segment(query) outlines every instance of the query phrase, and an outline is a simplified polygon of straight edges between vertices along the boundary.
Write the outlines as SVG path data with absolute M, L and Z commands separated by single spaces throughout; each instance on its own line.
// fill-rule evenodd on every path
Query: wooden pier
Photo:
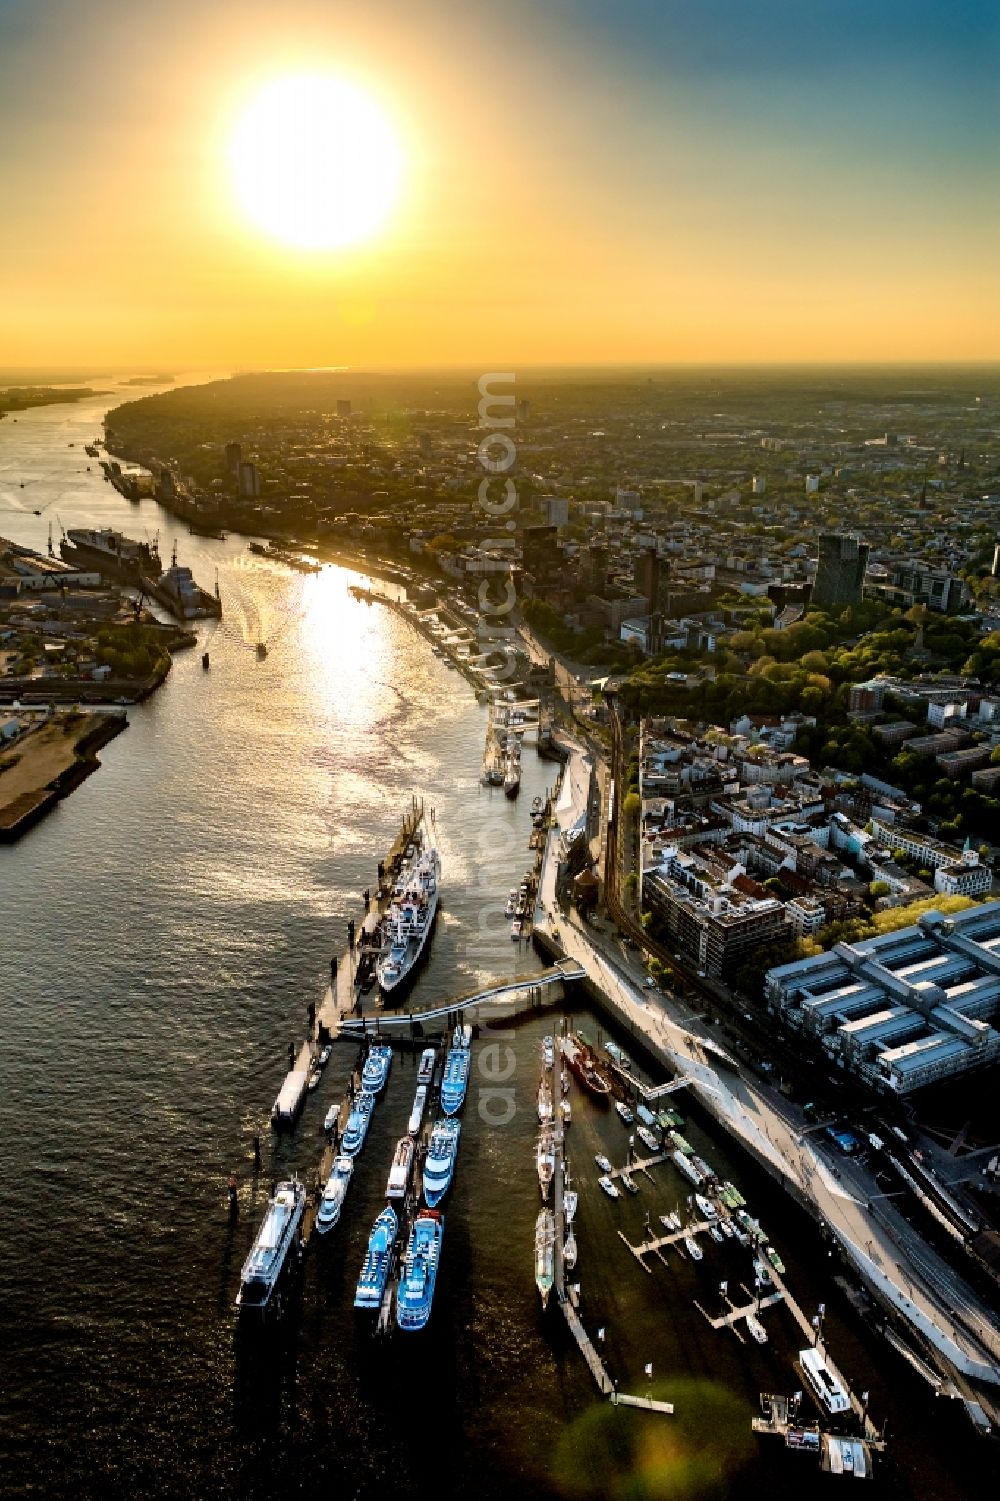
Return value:
M 743 1335 L 736 1325 L 750 1317 L 756 1317 L 760 1311 L 784 1300 L 784 1293 L 776 1291 L 761 1298 L 752 1297 L 748 1289 L 741 1284 L 742 1291 L 751 1301 L 744 1305 L 737 1306 L 727 1293 L 721 1295 L 728 1306 L 729 1311 L 714 1318 L 696 1300 L 694 1305 L 714 1329 L 729 1328 L 742 1343 Z
M 661 1237 L 656 1237 L 637 1246 L 631 1243 L 620 1229 L 618 1233 L 620 1238 L 646 1272 L 651 1273 L 652 1269 L 644 1262 L 644 1256 L 655 1253 L 664 1265 L 668 1265 L 661 1254 L 663 1247 L 674 1247 L 683 1255 L 687 1255 L 681 1244 L 687 1237 L 695 1237 L 709 1228 L 709 1221 L 702 1220 L 693 1222 L 677 1231 L 672 1231 Z
M 641 1397 L 613 1391 L 610 1400 L 614 1406 L 626 1406 L 668 1415 L 672 1415 L 675 1409 L 673 1404 L 656 1400 L 649 1397 Z
M 614 1391 L 614 1386 L 589 1336 L 586 1332 L 575 1308 L 567 1297 L 561 1301 L 562 1311 L 572 1334 L 589 1368 L 602 1395 L 611 1396 Z

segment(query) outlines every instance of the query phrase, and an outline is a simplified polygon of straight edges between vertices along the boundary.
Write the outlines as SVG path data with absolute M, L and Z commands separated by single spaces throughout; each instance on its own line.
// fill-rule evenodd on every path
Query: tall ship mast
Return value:
M 441 858 L 426 822 L 421 821 L 415 829 L 400 866 L 390 904 L 382 920 L 382 947 L 376 966 L 377 979 L 383 994 L 401 993 L 412 980 L 416 967 L 428 944 L 438 905 L 441 873 Z

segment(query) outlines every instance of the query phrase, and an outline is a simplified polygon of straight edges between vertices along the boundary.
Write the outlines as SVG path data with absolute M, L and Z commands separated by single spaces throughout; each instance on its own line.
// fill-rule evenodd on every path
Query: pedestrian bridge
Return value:
M 391 1027 L 405 1027 L 451 1016 L 458 1012 L 466 1012 L 481 1005 L 559 984 L 586 978 L 586 971 L 583 966 L 573 960 L 563 959 L 539 974 L 524 977 L 512 982 L 498 983 L 486 989 L 466 995 L 452 998 L 437 1006 L 397 1013 L 385 1014 L 381 1012 L 361 1017 L 349 1016 L 342 1019 L 340 1030 L 347 1033 L 362 1033 L 373 1029 L 384 1030 Z

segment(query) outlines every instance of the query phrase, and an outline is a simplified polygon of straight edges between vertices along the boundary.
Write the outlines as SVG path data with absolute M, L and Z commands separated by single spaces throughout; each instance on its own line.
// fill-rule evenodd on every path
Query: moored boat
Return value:
M 768 1340 L 767 1332 L 763 1325 L 754 1315 L 751 1314 L 746 1316 L 746 1327 L 752 1338 L 758 1343 L 764 1345 Z
M 394 886 L 391 902 L 382 922 L 383 946 L 376 965 L 378 983 L 383 993 L 401 992 L 410 980 L 429 940 L 438 906 L 441 865 L 439 852 L 422 825 L 416 829 Z
M 241 1312 L 266 1313 L 274 1298 L 289 1255 L 299 1247 L 300 1229 L 306 1202 L 305 1188 L 297 1179 L 279 1182 L 269 1203 L 263 1222 L 241 1272 L 241 1287 L 236 1302 Z
M 609 1159 L 603 1154 L 595 1154 L 595 1164 L 605 1173 L 610 1173 L 612 1170 L 612 1165 Z
M 439 1120 L 434 1126 L 423 1168 L 423 1191 L 426 1204 L 433 1209 L 447 1193 L 453 1178 L 462 1123 L 457 1120 Z
M 607 1101 L 611 1094 L 610 1080 L 597 1063 L 590 1049 L 574 1033 L 560 1040 L 564 1059 L 578 1081 L 591 1096 L 598 1100 Z
M 634 1115 L 631 1109 L 622 1101 L 616 1099 L 615 1104 L 615 1109 L 622 1121 L 627 1125 L 631 1125 L 634 1120 Z
M 703 1260 L 703 1252 L 696 1239 L 690 1235 L 685 1235 L 683 1242 L 686 1249 L 691 1259 L 697 1262 Z
M 643 1125 L 637 1127 L 636 1133 L 640 1139 L 650 1152 L 657 1153 L 660 1149 L 660 1143 L 656 1137 L 650 1129 Z
M 417 1085 L 430 1085 L 433 1079 L 435 1060 L 435 1048 L 427 1048 L 422 1051 L 417 1073 Z
M 317 1232 L 324 1234 L 338 1222 L 354 1166 L 354 1159 L 344 1153 L 336 1157 L 322 1195 L 318 1209 L 316 1221 Z
M 354 1157 L 360 1151 L 365 1139 L 375 1103 L 375 1096 L 363 1090 L 355 1100 L 345 1128 L 341 1144 L 342 1150 L 345 1154 Z
M 440 1257 L 444 1223 L 442 1215 L 436 1210 L 426 1209 L 415 1217 L 409 1237 L 397 1294 L 397 1324 L 402 1331 L 415 1331 L 425 1327 L 430 1316 Z
M 695 1204 L 703 1218 L 709 1221 L 713 1221 L 717 1219 L 717 1210 L 710 1200 L 703 1195 L 696 1193 L 694 1197 Z
M 535 1273 L 536 1283 L 541 1299 L 543 1310 L 546 1306 L 553 1284 L 554 1276 L 555 1221 L 551 1210 L 545 1208 L 540 1211 L 536 1220 L 535 1253 Z
M 465 1029 L 456 1027 L 452 1046 L 446 1057 L 440 1092 L 441 1107 L 446 1115 L 451 1116 L 456 1114 L 464 1102 L 467 1090 L 471 1064 L 470 1038 L 466 1040 Z
M 413 1165 L 415 1152 L 415 1144 L 412 1136 L 407 1135 L 398 1140 L 387 1182 L 386 1194 L 388 1198 L 403 1198 L 406 1194 Z
M 623 1170 L 620 1176 L 622 1184 L 630 1194 L 634 1194 L 638 1193 L 638 1187 L 634 1181 L 630 1172 Z
M 376 1043 L 371 1046 L 362 1069 L 361 1080 L 362 1088 L 373 1094 L 380 1092 L 388 1078 L 392 1060 L 392 1048 L 389 1044 Z
M 428 1094 L 428 1086 L 420 1083 L 416 1091 L 407 1127 L 408 1133 L 413 1137 L 418 1132 L 422 1123 Z
M 575 1268 L 578 1257 L 578 1250 L 577 1243 L 574 1232 L 570 1230 L 563 1247 L 563 1261 L 566 1268 L 571 1271 Z
M 571 1223 L 575 1216 L 578 1205 L 578 1195 L 576 1190 L 567 1189 L 564 1193 L 563 1202 L 564 1217 L 567 1224 Z
M 537 1114 L 540 1124 L 546 1124 L 552 1121 L 553 1115 L 553 1105 L 551 1085 L 548 1075 L 543 1073 L 537 1093 Z
M 598 1179 L 599 1185 L 606 1195 L 614 1200 L 620 1198 L 620 1191 L 617 1186 L 611 1178 L 605 1175 Z
M 365 1258 L 356 1288 L 354 1306 L 358 1308 L 376 1308 L 380 1306 L 391 1267 L 394 1247 L 398 1231 L 398 1218 L 392 1206 L 387 1205 L 377 1217 L 373 1225 Z
M 543 1063 L 546 1070 L 551 1070 L 554 1065 L 555 1048 L 554 1047 L 554 1038 L 550 1035 L 546 1035 L 542 1041 L 542 1045 Z
M 554 1173 L 555 1161 L 555 1147 L 554 1136 L 551 1128 L 547 1127 L 542 1129 L 539 1135 L 536 1148 L 536 1166 L 539 1183 L 543 1198 L 547 1201 Z
M 676 1150 L 671 1155 L 672 1161 L 684 1177 L 696 1187 L 700 1186 L 702 1182 L 702 1175 L 691 1163 L 688 1157 L 681 1150 Z

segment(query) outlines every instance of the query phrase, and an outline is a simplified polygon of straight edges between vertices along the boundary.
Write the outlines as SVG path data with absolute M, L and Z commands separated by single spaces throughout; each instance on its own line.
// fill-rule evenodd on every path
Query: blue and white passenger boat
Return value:
M 362 1070 L 361 1080 L 362 1088 L 373 1094 L 380 1092 L 387 1080 L 392 1060 L 392 1050 L 390 1045 L 377 1043 L 371 1046 Z
M 321 1198 L 316 1219 L 316 1229 L 321 1235 L 332 1228 L 339 1219 L 354 1166 L 353 1156 L 342 1154 L 336 1157 Z
M 458 1026 L 455 1030 L 453 1041 L 446 1058 L 440 1093 L 441 1106 L 446 1116 L 456 1115 L 465 1100 L 471 1066 L 471 1027 Z
M 418 1330 L 425 1327 L 430 1317 L 443 1235 L 443 1216 L 436 1210 L 424 1210 L 417 1216 L 412 1226 L 397 1294 L 397 1321 L 400 1329 L 406 1331 Z
M 251 1311 L 262 1315 L 268 1311 L 290 1252 L 299 1245 L 301 1224 L 305 1208 L 306 1194 L 304 1185 L 294 1179 L 278 1183 L 264 1219 L 241 1273 L 241 1287 L 236 1302 L 241 1312 Z
M 388 1204 L 375 1220 L 369 1240 L 368 1248 L 356 1290 L 354 1306 L 358 1308 L 378 1308 L 382 1301 L 392 1261 L 392 1256 L 398 1230 L 397 1212 Z
M 435 1207 L 448 1191 L 454 1175 L 461 1125 L 458 1120 L 442 1120 L 435 1123 L 423 1169 L 423 1191 L 426 1204 L 431 1208 Z
M 343 1153 L 352 1157 L 357 1155 L 363 1145 L 375 1104 L 375 1095 L 363 1090 L 356 1097 L 346 1125 L 341 1145 Z

